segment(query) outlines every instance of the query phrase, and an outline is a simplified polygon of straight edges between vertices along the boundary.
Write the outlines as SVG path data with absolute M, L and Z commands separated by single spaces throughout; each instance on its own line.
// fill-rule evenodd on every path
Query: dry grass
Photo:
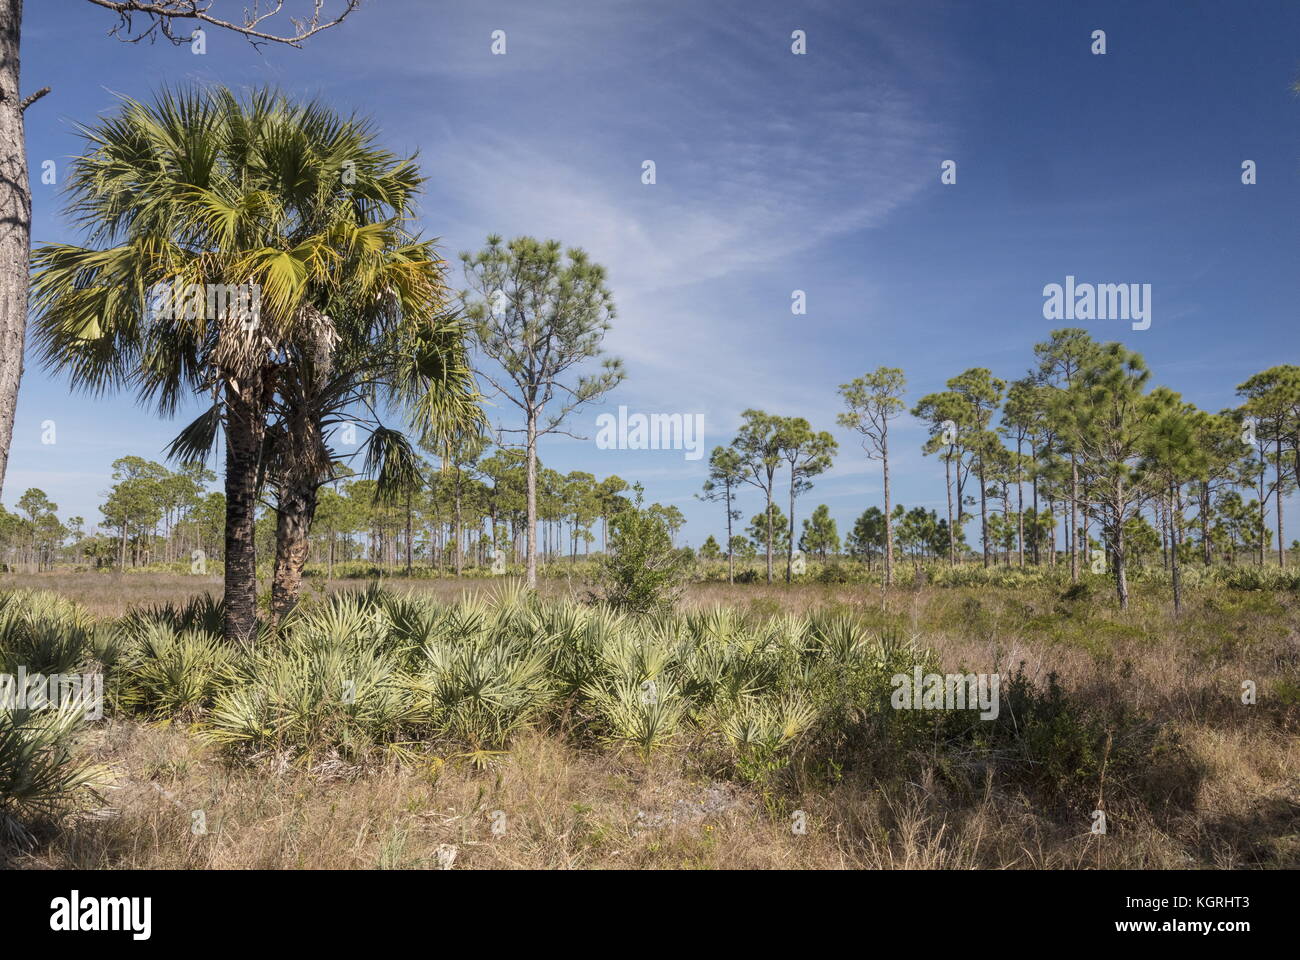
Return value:
M 114 722 L 97 733 L 93 750 L 116 770 L 104 809 L 75 822 L 11 865 L 40 868 L 432 868 L 439 864 L 439 848 L 456 847 L 455 868 L 735 868 L 922 868 L 1133 868 L 1295 866 L 1300 863 L 1294 776 L 1299 758 L 1295 743 L 1245 741 L 1192 730 L 1191 750 L 1211 767 L 1193 811 L 1168 824 L 1113 813 L 1108 836 L 1093 836 L 1085 819 L 1063 823 L 1021 796 L 1001 792 L 989 782 L 973 796 L 959 796 L 928 774 L 918 782 L 889 785 L 849 781 L 821 793 L 775 797 L 760 790 L 689 775 L 678 758 L 663 755 L 648 766 L 632 758 L 576 750 L 556 737 L 534 732 L 520 739 L 503 762 L 483 771 L 454 761 L 435 768 L 389 765 L 363 772 L 327 763 L 311 771 L 276 767 L 230 768 L 182 729 Z M 205 812 L 207 834 L 192 832 L 194 810 Z M 798 810 L 804 811 L 806 833 L 793 831 Z
M 172 602 L 182 602 L 202 593 L 220 594 L 223 589 L 221 577 L 152 572 L 127 572 L 75 573 L 55 571 L 43 573 L 0 573 L 0 591 L 25 589 L 52 590 L 74 598 L 96 617 L 118 617 L 134 606 Z M 499 586 L 501 581 L 483 578 L 411 580 L 396 578 L 384 582 L 396 588 L 430 594 L 442 600 L 455 600 L 466 592 L 475 593 Z M 309 594 L 359 589 L 367 584 L 366 580 L 309 578 L 305 583 L 305 592 Z M 547 597 L 579 592 L 579 585 L 560 580 L 544 580 L 539 591 Z
M 420 766 L 381 762 L 365 770 L 328 762 L 307 770 L 265 758 L 255 766 L 234 766 L 181 727 L 112 720 L 95 729 L 85 747 L 114 769 L 102 810 L 74 821 L 12 861 L 26 867 L 183 868 L 430 868 L 455 847 L 455 868 L 1123 868 L 1300 866 L 1300 716 L 1292 692 L 1300 675 L 1300 617 L 1294 596 L 1217 591 L 1194 596 L 1183 616 L 1174 620 L 1161 593 L 1139 591 L 1129 613 L 1113 610 L 1103 596 L 1077 609 L 1049 592 L 927 588 L 881 593 L 855 586 L 737 586 L 693 585 L 683 602 L 694 607 L 726 603 L 762 612 L 850 607 L 866 621 L 916 632 L 949 663 L 1010 670 L 1020 662 L 1035 679 L 1054 671 L 1073 694 L 1160 719 L 1177 745 L 1166 765 L 1152 768 L 1143 805 L 1106 797 L 1108 834 L 1092 835 L 1090 809 L 1050 807 L 985 771 L 951 768 L 952 758 L 938 749 L 918 761 L 916 777 L 879 776 L 869 762 L 838 777 L 795 769 L 778 784 L 722 782 L 687 749 L 668 749 L 647 763 L 635 757 L 574 744 L 555 731 L 531 730 L 486 770 L 456 759 Z M 101 615 L 119 613 L 133 603 L 180 599 L 213 586 L 182 575 L 49 575 L 3 578 L 0 587 L 36 586 L 61 590 Z M 489 581 L 415 581 L 410 587 L 451 600 Z M 1259 705 L 1240 705 L 1241 682 L 1258 684 Z M 205 811 L 207 834 L 192 833 L 192 810 Z M 801 835 L 791 829 L 800 810 L 808 829 Z M 566 592 L 565 584 L 550 581 L 546 592 Z

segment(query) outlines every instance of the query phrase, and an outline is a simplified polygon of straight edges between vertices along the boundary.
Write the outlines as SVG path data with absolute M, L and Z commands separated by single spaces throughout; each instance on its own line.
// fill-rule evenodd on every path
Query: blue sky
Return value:
M 1235 404 L 1234 385 L 1273 363 L 1300 362 L 1296 301 L 1300 187 L 1299 6 L 1292 2 L 1041 3 L 560 2 L 369 0 L 346 24 L 313 38 L 304 49 L 252 48 L 237 36 L 209 31 L 205 56 L 163 43 L 123 44 L 107 35 L 116 18 L 80 0 L 29 1 L 23 39 L 23 90 L 53 87 L 26 115 L 36 243 L 71 240 L 58 187 L 40 184 L 41 162 L 54 159 L 61 175 L 78 146 L 74 125 L 113 108 L 115 92 L 141 98 L 169 83 L 271 84 L 373 116 L 392 150 L 419 153 L 428 182 L 419 225 L 451 255 L 481 246 L 488 232 L 556 237 L 608 266 L 618 313 L 606 347 L 625 361 L 629 377 L 603 404 L 575 415 L 573 431 L 594 438 L 596 415 L 625 404 L 633 411 L 704 414 L 706 449 L 730 440 L 746 407 L 803 417 L 841 439 L 836 465 L 800 500 L 799 517 L 826 502 L 845 533 L 855 516 L 880 500 L 880 470 L 835 423 L 838 384 L 886 363 L 907 372 L 909 404 L 968 367 L 987 366 L 1006 380 L 1022 376 L 1054 324 L 1042 317 L 1044 284 L 1078 281 L 1152 284 L 1152 327 L 1135 332 L 1125 320 L 1081 322 L 1098 340 L 1119 340 L 1145 355 L 1157 381 L 1211 411 Z M 159 423 L 128 396 L 86 398 L 28 359 L 4 500 L 9 506 L 31 485 L 93 524 L 113 459 L 130 453 L 156 459 L 181 422 Z M 642 481 L 650 499 L 680 506 L 691 544 L 722 530 L 722 508 L 695 500 L 708 468 L 676 451 L 600 451 L 593 442 L 551 436 L 541 450 L 547 466 Z M 905 417 L 893 432 L 895 502 L 944 509 L 943 464 L 920 454 L 925 428 Z M 791 315 L 791 291 L 806 291 L 807 315 Z M 1256 161 L 1258 183 L 1241 184 L 1241 161 Z M 507 54 L 491 54 L 491 31 L 506 31 Z M 806 31 L 807 54 L 791 54 L 791 31 Z M 940 183 L 942 161 L 957 162 L 957 184 Z M 746 520 L 762 507 L 757 490 L 742 499 Z M 56 421 L 57 443 L 41 444 L 42 421 Z M 1095 29 L 1106 31 L 1106 55 L 1089 52 Z M 489 412 L 512 426 L 513 408 L 503 400 Z M 645 159 L 656 162 L 656 184 L 640 182 Z

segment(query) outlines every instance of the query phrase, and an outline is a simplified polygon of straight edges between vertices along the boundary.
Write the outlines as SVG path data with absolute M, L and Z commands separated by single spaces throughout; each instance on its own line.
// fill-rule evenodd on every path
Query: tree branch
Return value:
M 361 0 L 345 0 L 346 6 L 335 18 L 322 20 L 326 0 L 312 0 L 313 8 L 311 18 L 288 18 L 295 31 L 291 34 L 277 34 L 262 30 L 262 23 L 283 11 L 284 0 L 274 0 L 274 5 L 262 12 L 262 0 L 254 0 L 251 10 L 246 10 L 242 22 L 220 19 L 209 12 L 215 0 L 87 0 L 93 4 L 117 13 L 122 22 L 111 32 L 128 42 L 137 42 L 159 29 L 168 40 L 176 44 L 187 43 L 191 38 L 172 33 L 172 20 L 189 19 L 242 34 L 254 44 L 272 42 L 297 47 L 316 34 L 339 24 L 360 5 Z M 133 33 L 131 16 L 138 12 L 149 18 L 149 27 L 137 33 Z
M 31 105 L 52 91 L 49 86 L 45 86 L 24 98 L 20 103 L 19 107 L 20 113 L 25 111 Z

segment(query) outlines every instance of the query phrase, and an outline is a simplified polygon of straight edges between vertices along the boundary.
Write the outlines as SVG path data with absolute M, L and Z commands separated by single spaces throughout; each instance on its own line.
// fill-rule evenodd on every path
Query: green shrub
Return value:
M 115 706 L 143 711 L 157 717 L 177 717 L 191 719 L 210 706 L 219 691 L 230 682 L 241 651 L 224 643 L 221 637 L 194 627 L 179 629 L 164 622 L 143 622 L 130 633 L 132 643 L 117 659 L 110 688 Z
M 102 767 L 74 756 L 75 740 L 84 723 L 84 713 L 79 709 L 0 709 L 0 839 L 15 843 L 28 839 L 30 826 L 40 821 L 56 819 L 95 793 L 103 778 Z
M 92 618 L 76 603 L 54 592 L 24 590 L 0 595 L 0 673 L 14 674 L 21 666 L 29 674 L 64 674 L 86 672 L 95 657 L 97 627 Z
M 644 756 L 671 743 L 689 706 L 675 685 L 668 681 L 651 679 L 639 681 L 625 676 L 589 684 L 582 690 L 603 725 L 602 740 L 609 743 L 632 745 Z
M 795 694 L 779 697 L 744 697 L 732 702 L 731 707 L 722 717 L 719 723 L 720 730 L 734 752 L 737 769 L 745 779 L 761 780 L 785 765 L 796 742 L 813 727 L 819 711 L 804 694 Z
M 547 672 L 548 651 L 526 630 L 511 629 L 509 621 L 516 612 L 507 604 L 493 608 L 480 599 L 464 601 L 430 625 L 414 667 L 405 684 L 411 698 L 410 719 L 426 725 L 434 736 L 455 741 L 476 750 L 501 748 L 513 733 L 533 719 L 551 700 L 555 684 Z
M 687 568 L 691 561 L 673 546 L 667 524 L 657 512 L 642 507 L 639 492 L 635 504 L 615 515 L 610 522 L 610 550 L 601 559 L 592 596 L 614 609 L 635 614 L 644 614 L 667 610 L 676 600 Z

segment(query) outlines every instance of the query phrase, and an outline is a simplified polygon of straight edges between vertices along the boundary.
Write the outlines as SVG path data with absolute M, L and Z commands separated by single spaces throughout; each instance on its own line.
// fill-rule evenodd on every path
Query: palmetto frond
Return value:
M 423 484 L 419 458 L 411 446 L 409 441 L 401 432 L 381 425 L 372 430 L 363 447 L 365 454 L 363 473 L 376 479 L 375 498 L 381 502 L 394 502 L 405 492 L 417 489 Z
M 183 429 L 167 448 L 167 457 L 180 463 L 206 461 L 214 449 L 221 422 L 222 404 L 214 403 L 211 407 Z

